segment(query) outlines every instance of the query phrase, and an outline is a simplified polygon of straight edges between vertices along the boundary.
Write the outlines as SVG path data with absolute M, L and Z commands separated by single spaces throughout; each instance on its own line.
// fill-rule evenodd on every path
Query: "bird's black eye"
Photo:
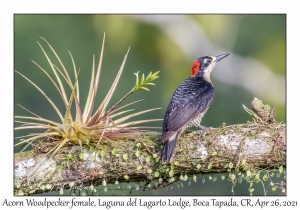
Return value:
M 209 60 L 208 58 L 206 63 L 209 64 L 210 64 L 212 59 L 210 57 Z

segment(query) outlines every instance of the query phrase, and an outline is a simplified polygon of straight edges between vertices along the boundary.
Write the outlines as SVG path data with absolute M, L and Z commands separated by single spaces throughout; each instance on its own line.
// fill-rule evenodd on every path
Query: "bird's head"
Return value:
M 216 56 L 204 56 L 197 59 L 193 62 L 192 69 L 192 76 L 201 76 L 209 82 L 211 82 L 210 79 L 210 74 L 211 72 L 218 62 L 229 55 L 229 53 L 225 53 L 227 54 L 222 54 L 215 57 Z

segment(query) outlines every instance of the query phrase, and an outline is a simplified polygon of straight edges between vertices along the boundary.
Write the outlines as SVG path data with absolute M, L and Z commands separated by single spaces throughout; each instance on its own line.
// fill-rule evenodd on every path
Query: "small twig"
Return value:
M 135 92 L 135 88 L 134 88 L 123 97 L 114 105 L 105 113 L 104 117 L 105 117 L 112 111 L 121 103 L 130 95 L 134 93 Z
M 273 149 L 272 147 L 271 155 L 268 157 L 272 157 L 275 155 L 272 155 L 276 152 L 277 146 L 279 139 L 283 138 L 282 137 L 282 133 L 283 135 L 282 131 L 277 138 L 275 142 Z M 270 160 L 270 158 L 268 161 L 269 164 Z
M 179 164 L 175 166 L 188 169 L 189 169 L 193 168 L 191 166 L 187 166 Z
M 240 154 L 241 154 L 243 147 L 245 143 L 246 136 L 247 136 L 249 131 L 247 131 L 245 135 L 240 144 L 240 146 L 239 150 L 236 155 L 238 155 L 238 159 L 239 158 L 235 168 L 237 170 L 239 166 L 241 158 Z M 234 156 L 234 158 L 233 161 L 235 158 Z
M 150 153 L 152 155 L 154 155 L 154 153 L 149 149 L 147 145 L 142 142 L 141 142 L 149 154 Z
M 276 116 L 275 109 L 275 105 L 273 105 L 270 111 L 269 119 L 269 123 L 272 124 L 275 122 L 275 114 Z
M 252 111 L 244 105 L 243 106 L 244 110 L 248 113 L 249 113 L 251 117 L 251 115 L 254 116 L 257 120 L 261 120 L 259 121 L 263 122 L 263 119 L 258 115 Z
M 264 184 L 261 180 L 260 178 L 259 180 L 262 184 L 264 192 L 265 197 L 267 194 L 267 192 L 266 192 Z
M 103 137 L 105 131 L 105 127 L 108 125 L 109 119 L 110 118 L 106 118 L 105 122 L 106 120 L 105 125 L 101 133 L 101 135 L 97 143 L 96 148 L 97 148 Z
M 113 197 L 114 195 L 114 190 L 111 184 L 109 184 L 110 188 L 112 192 Z
M 155 186 L 151 189 L 155 189 L 157 190 L 168 186 L 175 183 L 175 180 L 174 182 L 162 184 L 160 186 L 158 185 L 159 186 Z M 154 187 L 155 187 L 156 188 L 154 188 Z

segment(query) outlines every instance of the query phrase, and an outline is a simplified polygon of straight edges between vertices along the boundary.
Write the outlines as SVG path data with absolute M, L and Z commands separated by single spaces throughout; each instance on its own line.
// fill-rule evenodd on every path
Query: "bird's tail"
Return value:
M 167 165 L 170 161 L 174 152 L 178 139 L 179 136 L 181 132 L 179 131 L 171 137 L 166 141 L 164 143 L 161 155 L 161 159 L 163 163 L 165 160 Z

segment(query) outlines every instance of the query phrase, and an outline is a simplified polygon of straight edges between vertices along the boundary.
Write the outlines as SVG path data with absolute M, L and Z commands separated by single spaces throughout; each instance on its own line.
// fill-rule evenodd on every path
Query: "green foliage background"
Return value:
M 120 66 L 124 56 L 129 46 L 131 48 L 124 71 L 111 103 L 115 103 L 133 87 L 136 78 L 133 73 L 139 71 L 147 75 L 150 71 L 160 71 L 160 78 L 155 82 L 156 86 L 152 87 L 150 92 L 141 91 L 129 97 L 126 101 L 130 102 L 142 98 L 147 99 L 134 107 L 137 111 L 157 107 L 162 107 L 162 109 L 142 116 L 144 118 L 163 118 L 167 106 L 173 93 L 179 84 L 190 75 L 191 67 L 193 60 L 206 54 L 194 55 L 194 59 L 189 59 L 178 45 L 156 25 L 142 21 L 137 16 L 125 15 L 14 15 L 14 69 L 20 72 L 39 85 L 58 106 L 60 110 L 64 110 L 64 106 L 56 90 L 48 79 L 30 60 L 35 61 L 44 68 L 50 71 L 49 64 L 36 42 L 38 41 L 47 48 L 39 36 L 45 38 L 54 48 L 69 71 L 73 71 L 72 63 L 67 50 L 72 53 L 77 67 L 81 69 L 79 80 L 81 102 L 85 101 L 89 86 L 92 64 L 92 57 L 94 53 L 98 62 L 104 31 L 106 35 L 103 65 L 96 104 L 100 103 L 108 90 Z M 244 58 L 251 58 L 260 62 L 279 76 L 285 77 L 286 71 L 286 15 L 188 15 L 187 18 L 191 19 L 204 30 L 209 40 L 214 44 L 226 50 L 225 52 L 215 52 L 216 55 L 228 52 Z M 252 119 L 243 109 L 241 104 L 249 105 L 253 98 L 257 96 L 240 87 L 238 81 L 232 85 L 225 84 L 214 79 L 214 75 L 221 71 L 226 71 L 222 66 L 223 60 L 212 74 L 212 80 L 216 90 L 216 99 L 202 121 L 205 126 L 219 127 L 224 121 L 228 124 L 236 124 L 245 122 Z M 45 98 L 29 83 L 19 76 L 15 74 L 14 85 L 15 115 L 26 115 L 27 113 L 15 104 L 20 104 L 42 117 L 54 120 L 59 120 L 55 112 Z M 231 195 L 231 183 L 227 181 L 209 181 L 206 176 L 206 182 L 202 185 L 200 176 L 198 182 L 178 190 L 158 191 L 158 195 Z M 277 121 L 286 121 L 285 103 L 276 105 Z M 244 182 L 235 186 L 235 195 L 249 195 L 248 189 L 249 185 Z M 260 183 L 254 185 L 255 190 L 252 195 L 262 195 L 263 191 Z M 272 192 L 267 182 L 268 195 L 279 195 L 278 191 Z M 136 195 L 145 194 L 140 191 L 133 192 Z M 27 133 L 17 132 L 16 137 Z M 261 98 L 266 103 L 275 104 Z M 151 124 L 161 126 L 161 122 Z M 277 181 L 283 180 L 281 176 Z M 233 61 L 230 65 L 236 65 Z M 271 81 L 266 81 L 266 85 Z M 280 88 L 285 89 L 285 85 Z

